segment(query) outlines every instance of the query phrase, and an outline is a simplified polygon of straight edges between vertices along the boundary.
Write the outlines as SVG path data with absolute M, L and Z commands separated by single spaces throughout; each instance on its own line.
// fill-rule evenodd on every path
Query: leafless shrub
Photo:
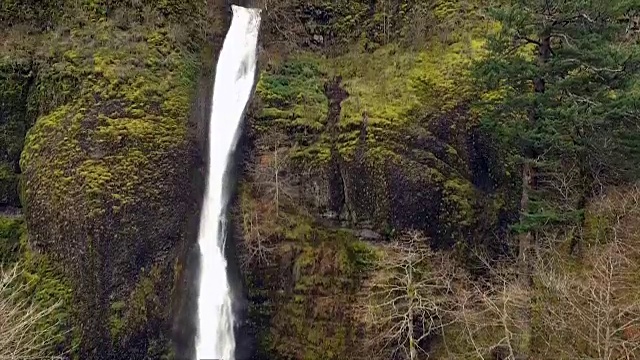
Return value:
M 536 269 L 537 278 L 544 290 L 545 305 L 540 312 L 540 318 L 545 330 L 539 334 L 548 347 L 547 353 L 553 353 L 560 358 L 583 359 L 630 359 L 640 357 L 640 285 L 634 279 L 639 268 L 631 260 L 630 255 L 637 256 L 637 250 L 620 242 L 616 241 L 592 249 L 585 255 L 585 267 L 579 274 L 572 274 L 566 271 L 559 270 L 558 266 L 565 268 L 571 266 L 558 259 L 553 265 L 546 261 L 543 268 Z
M 366 303 L 359 308 L 368 336 L 368 348 L 377 350 L 377 355 L 382 359 L 407 359 L 414 360 L 426 357 L 428 349 L 424 347 L 430 338 L 438 336 L 443 328 L 451 321 L 450 316 L 454 306 L 452 302 L 457 271 L 452 262 L 447 256 L 430 251 L 426 241 L 419 232 L 411 232 L 402 238 L 381 248 L 381 258 L 373 275 L 364 283 L 364 291 L 366 295 Z
M 296 178 L 291 172 L 290 169 L 291 162 L 289 149 L 286 145 L 286 136 L 275 132 L 266 136 L 258 146 L 257 162 L 249 169 L 249 174 L 255 191 L 262 200 L 274 203 L 276 217 L 278 216 L 281 207 L 287 201 L 291 201 L 297 199 Z
M 307 35 L 305 27 L 296 10 L 297 2 L 289 0 L 258 0 L 257 6 L 263 9 L 262 12 L 264 19 L 265 31 L 273 35 L 268 38 L 269 42 L 265 45 L 269 47 L 275 46 L 281 51 L 286 53 L 296 48 L 303 40 Z
M 552 250 L 542 251 L 536 262 L 535 275 L 546 304 L 541 310 L 540 317 L 546 331 L 539 334 L 551 352 L 563 358 L 616 359 L 630 359 L 640 357 L 640 283 L 637 275 L 640 271 L 639 231 L 637 220 L 640 213 L 640 190 L 635 186 L 629 189 L 609 191 L 592 204 L 590 217 L 595 218 L 589 226 L 598 228 L 590 233 L 593 241 L 584 252 L 582 260 L 578 265 L 574 260 Z
M 272 237 L 276 229 L 275 213 L 273 204 L 268 203 L 262 206 L 258 203 L 246 198 L 241 206 L 241 228 L 243 236 L 240 246 L 240 258 L 242 267 L 246 269 L 252 265 L 256 266 L 269 265 L 276 247 Z
M 286 136 L 280 133 L 273 132 L 263 136 L 256 145 L 257 150 L 255 160 L 248 170 L 248 184 L 251 195 L 242 200 L 241 207 L 241 228 L 243 235 L 243 240 L 241 244 L 241 261 L 243 266 L 256 265 L 268 265 L 276 248 L 276 235 L 281 224 L 286 218 L 282 211 L 286 206 L 294 204 L 298 197 L 297 178 L 290 170 L 290 151 L 286 144 Z
M 636 224 L 640 211 L 640 190 L 636 186 L 622 190 L 616 189 L 608 192 L 589 206 L 589 226 L 588 243 L 580 259 L 563 252 L 562 238 L 566 233 L 553 231 L 540 233 L 528 262 L 531 273 L 531 283 L 522 278 L 518 264 L 501 264 L 491 263 L 478 254 L 489 274 L 473 281 L 463 279 L 464 283 L 456 286 L 456 302 L 459 306 L 453 314 L 454 322 L 443 332 L 457 345 L 446 349 L 448 359 L 464 359 L 469 358 L 514 360 L 523 358 L 560 359 L 632 359 L 640 357 L 640 282 L 637 275 L 640 271 L 640 227 Z
M 471 357 L 481 359 L 505 359 L 513 360 L 518 359 L 528 352 L 528 339 L 530 335 L 530 321 L 529 304 L 531 297 L 531 290 L 522 280 L 517 271 L 517 267 L 498 264 L 491 264 L 487 261 L 483 260 L 489 271 L 489 275 L 484 280 L 468 281 L 457 294 L 456 304 L 458 305 L 455 315 L 457 326 L 461 329 L 458 341 L 462 343 L 461 349 L 448 355 L 453 359 Z
M 51 329 L 57 325 L 43 326 L 43 319 L 51 315 L 54 310 L 60 305 L 59 303 L 47 308 L 41 308 L 29 298 L 29 284 L 21 281 L 22 274 L 18 264 L 10 269 L 0 270 L 0 359 L 62 359 L 59 357 L 51 356 L 48 352 L 52 346 Z

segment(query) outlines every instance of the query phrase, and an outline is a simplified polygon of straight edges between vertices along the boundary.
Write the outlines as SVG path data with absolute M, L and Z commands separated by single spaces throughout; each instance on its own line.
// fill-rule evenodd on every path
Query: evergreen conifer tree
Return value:
M 639 0 L 513 0 L 505 6 L 491 10 L 491 16 L 501 24 L 501 28 L 488 42 L 488 56 L 476 64 L 475 74 L 487 91 L 498 91 L 489 104 L 490 109 L 483 121 L 521 166 L 522 195 L 520 200 L 522 216 L 515 229 L 529 240 L 522 239 L 525 243 L 534 239 L 536 230 L 543 226 L 579 222 L 587 199 L 597 185 L 628 180 L 637 173 L 640 117 L 640 93 L 638 89 L 638 45 L 628 33 L 634 29 L 629 25 L 640 6 Z
M 539 245 L 538 235 L 553 226 L 568 229 L 581 229 L 587 200 L 597 186 L 627 180 L 636 172 L 639 156 L 632 156 L 640 137 L 640 98 L 637 90 L 639 57 L 638 46 L 628 37 L 630 14 L 640 8 L 640 0 L 508 0 L 500 9 L 491 9 L 490 13 L 502 28 L 488 40 L 488 55 L 476 64 L 474 73 L 487 96 L 484 124 L 512 160 L 521 180 L 520 207 L 520 221 L 514 226 L 520 278 L 524 289 L 530 288 L 530 300 L 533 305 L 532 251 Z M 535 354 L 532 307 L 527 307 L 517 318 L 521 331 L 517 357 L 530 358 Z M 580 241 L 579 231 L 574 234 L 572 248 Z

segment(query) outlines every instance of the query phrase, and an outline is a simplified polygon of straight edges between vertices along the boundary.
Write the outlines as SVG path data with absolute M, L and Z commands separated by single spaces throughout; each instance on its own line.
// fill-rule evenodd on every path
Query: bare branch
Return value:
M 552 350 L 569 358 L 616 359 L 627 359 L 640 357 L 640 286 L 637 281 L 639 253 L 637 240 L 638 229 L 635 223 L 640 209 L 636 200 L 639 194 L 637 189 L 623 192 L 615 191 L 604 196 L 595 205 L 597 214 L 607 226 L 595 235 L 597 243 L 590 246 L 585 252 L 581 271 L 577 274 L 566 271 L 574 266 L 571 260 L 550 249 L 541 256 L 536 264 L 535 272 L 537 281 L 544 290 L 545 305 L 540 312 L 541 321 L 547 330 L 543 335 Z
M 359 309 L 369 334 L 368 344 L 372 349 L 376 349 L 381 358 L 398 357 L 402 359 L 415 360 L 427 354 L 425 346 L 427 340 L 440 334 L 442 329 L 454 321 L 449 315 L 454 307 L 452 294 L 457 271 L 449 258 L 442 254 L 435 254 L 429 248 L 424 237 L 418 232 L 410 232 L 398 240 L 382 247 L 382 258 L 373 276 L 365 282 L 366 304 Z
M 281 213 L 281 209 L 298 198 L 297 177 L 290 172 L 290 152 L 286 145 L 287 138 L 284 134 L 273 132 L 264 136 L 257 146 L 256 161 L 248 169 L 250 192 L 241 200 L 240 213 L 241 220 L 240 227 L 243 238 L 240 244 L 240 253 L 241 265 L 245 268 L 252 266 L 269 265 L 277 247 L 276 235 L 281 221 L 286 221 L 286 216 Z
M 0 359 L 26 359 L 30 360 L 41 359 L 54 359 L 61 358 L 52 356 L 48 353 L 52 345 L 51 331 L 59 323 L 43 326 L 43 320 L 51 315 L 54 310 L 61 304 L 59 303 L 47 308 L 41 308 L 35 303 L 30 300 L 28 293 L 30 284 L 22 282 L 22 274 L 19 264 L 10 269 L 0 270 Z

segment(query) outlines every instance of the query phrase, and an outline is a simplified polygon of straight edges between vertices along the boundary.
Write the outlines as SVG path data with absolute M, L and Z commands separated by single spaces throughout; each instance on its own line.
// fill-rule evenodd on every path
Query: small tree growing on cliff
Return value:
M 277 229 L 277 219 L 274 213 L 274 206 L 270 203 L 264 203 L 246 197 L 241 200 L 240 229 L 243 236 L 240 245 L 240 259 L 242 267 L 246 269 L 253 265 L 261 266 L 270 264 L 276 248 L 272 238 L 273 235 Z
M 380 261 L 372 277 L 365 281 L 364 287 L 367 303 L 360 308 L 360 316 L 365 322 L 367 333 L 372 335 L 368 340 L 369 348 L 377 350 L 381 359 L 399 359 L 416 360 L 427 356 L 426 345 L 429 339 L 438 335 L 440 331 L 449 321 L 449 315 L 454 306 L 450 294 L 453 289 L 457 272 L 451 260 L 444 255 L 434 253 L 430 250 L 424 237 L 418 232 L 413 231 L 407 234 L 400 239 L 383 247 Z
M 295 179 L 289 170 L 291 163 L 289 153 L 289 149 L 286 145 L 287 137 L 283 134 L 273 130 L 271 133 L 264 135 L 263 139 L 257 144 L 257 160 L 250 170 L 250 174 L 253 186 L 261 200 L 272 202 L 275 208 L 275 215 L 278 216 L 280 208 L 285 200 L 292 200 L 296 198 L 297 194 L 295 186 Z
M 242 198 L 241 211 L 241 230 L 243 234 L 243 240 L 241 244 L 241 261 L 243 266 L 256 265 L 266 265 L 270 263 L 272 255 L 276 248 L 273 237 L 278 231 L 279 226 L 285 218 L 281 212 L 282 208 L 292 203 L 297 197 L 297 177 L 291 173 L 290 149 L 286 146 L 287 142 L 287 136 L 277 131 L 272 131 L 267 134 L 264 134 L 256 144 L 256 160 L 251 165 L 248 171 L 249 181 L 248 185 L 252 196 Z
M 42 327 L 42 320 L 53 313 L 57 305 L 47 308 L 40 308 L 29 299 L 28 289 L 29 285 L 21 281 L 22 274 L 19 269 L 19 264 L 12 268 L 0 270 L 0 359 L 62 359 L 48 354 L 53 339 L 49 336 L 51 327 Z

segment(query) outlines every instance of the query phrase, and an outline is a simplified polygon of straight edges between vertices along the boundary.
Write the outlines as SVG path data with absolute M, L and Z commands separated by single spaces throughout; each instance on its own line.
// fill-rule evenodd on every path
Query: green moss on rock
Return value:
M 47 311 L 48 315 L 35 319 L 35 331 L 41 336 L 40 340 L 46 342 L 43 350 L 52 355 L 59 355 L 72 354 L 72 350 L 78 345 L 80 339 L 77 329 L 73 329 L 72 315 L 73 311 L 71 286 L 65 278 L 60 265 L 54 262 L 47 256 L 33 250 L 28 241 L 28 235 L 24 221 L 19 215 L 10 217 L 0 217 L 0 266 L 4 271 L 14 267 L 18 272 L 14 283 L 9 284 L 10 290 L 19 289 L 17 300 L 33 305 L 40 311 Z
M 25 227 L 23 219 L 19 217 L 4 217 L 0 216 L 0 266 L 6 266 L 18 260 L 20 256 L 19 250 L 20 248 L 20 239 L 25 230 Z
M 147 343 L 145 357 L 151 359 L 158 359 L 169 354 L 171 344 L 167 336 L 168 326 L 162 319 L 166 319 L 170 315 L 167 306 L 169 294 L 165 291 L 167 277 L 173 270 L 171 266 L 155 264 L 149 269 L 142 269 L 136 285 L 125 300 L 113 302 L 110 307 L 110 330 L 114 345 L 120 351 L 124 351 L 129 346 L 138 342 Z
M 36 70 L 27 103 L 29 112 L 39 117 L 27 136 L 20 162 L 23 173 L 22 186 L 31 246 L 54 264 L 65 264 L 62 270 L 75 304 L 72 318 L 74 326 L 82 331 L 76 353 L 82 358 L 157 359 L 169 354 L 170 296 L 174 279 L 173 267 L 160 264 L 173 264 L 184 237 L 184 214 L 191 205 L 190 193 L 186 191 L 195 148 L 189 117 L 200 68 L 200 50 L 206 33 L 222 32 L 221 28 L 204 31 L 197 27 L 205 18 L 205 1 L 104 1 L 65 2 L 66 15 L 49 31 L 42 34 L 31 58 Z M 214 15 L 219 18 L 225 15 L 221 12 Z
M 359 282 L 372 260 L 372 253 L 367 245 L 353 238 L 351 234 L 345 232 L 320 230 L 317 226 L 312 226 L 306 240 L 281 242 L 277 251 L 277 262 L 271 266 L 248 273 L 251 301 L 250 316 L 254 321 L 259 320 L 254 326 L 258 326 L 259 355 L 287 359 L 300 359 L 309 360 L 350 358 L 353 354 L 358 326 L 352 322 L 353 307 Z
M 275 128 L 292 135 L 296 143 L 305 145 L 292 156 L 308 158 L 307 154 L 314 154 L 321 150 L 323 154 L 316 154 L 320 158 L 328 157 L 328 151 L 322 150 L 316 143 L 326 124 L 328 102 L 323 93 L 323 74 L 320 69 L 317 59 L 301 57 L 287 62 L 271 72 L 262 72 L 256 87 L 256 94 L 262 107 L 259 117 L 252 127 L 260 136 Z
M 271 62 L 261 75 L 257 90 L 259 110 L 252 127 L 261 137 L 275 130 L 287 134 L 296 171 L 303 175 L 302 182 L 311 182 L 328 175 L 333 147 L 338 150 L 341 181 L 330 184 L 330 190 L 345 194 L 344 202 L 349 214 L 345 215 L 352 222 L 375 224 L 377 228 L 422 229 L 433 238 L 445 243 L 476 241 L 469 236 L 477 225 L 478 213 L 487 212 L 493 189 L 487 188 L 496 181 L 479 172 L 473 163 L 494 156 L 488 146 L 478 147 L 474 132 L 478 120 L 467 104 L 476 94 L 470 81 L 469 68 L 472 60 L 481 56 L 483 40 L 474 33 L 466 37 L 458 37 L 447 43 L 432 41 L 428 47 L 417 50 L 403 47 L 400 42 L 379 47 L 371 52 L 363 52 L 352 46 L 350 51 L 330 56 L 313 52 L 302 51 L 283 60 Z M 344 100 L 334 136 L 327 120 L 328 103 L 323 90 L 324 83 L 339 75 L 349 96 Z M 440 16 L 448 19 L 450 14 L 446 11 Z M 478 185 L 486 189 L 484 194 L 478 191 Z M 320 203 L 319 213 L 326 209 Z
M 30 300 L 35 302 L 41 309 L 52 309 L 50 315 L 39 319 L 37 326 L 46 332 L 46 338 L 50 340 L 50 354 L 74 354 L 81 340 L 79 328 L 74 327 L 73 316 L 74 312 L 72 284 L 64 275 L 63 267 L 53 261 L 47 255 L 37 253 L 25 246 L 22 257 L 24 269 L 23 280 L 27 285 L 31 294 Z M 26 242 L 23 234 L 23 245 Z
M 20 301 L 34 304 L 36 308 L 42 311 L 48 311 L 50 315 L 37 318 L 34 330 L 42 336 L 41 340 L 46 340 L 45 351 L 57 355 L 70 354 L 79 342 L 79 332 L 73 328 L 72 315 L 72 297 L 71 286 L 65 278 L 60 265 L 53 262 L 46 255 L 35 252 L 29 244 L 25 223 L 20 215 L 10 217 L 0 217 L 0 268 L 7 270 L 15 266 L 19 272 L 16 282 L 8 285 L 20 288 Z

